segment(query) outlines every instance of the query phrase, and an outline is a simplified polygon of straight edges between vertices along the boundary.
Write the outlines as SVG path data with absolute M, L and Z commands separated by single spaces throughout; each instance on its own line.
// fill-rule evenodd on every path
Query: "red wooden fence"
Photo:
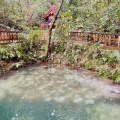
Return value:
M 19 41 L 19 32 L 13 31 L 0 31 L 0 43 L 10 43 L 15 41 Z
M 99 41 L 105 45 L 108 46 L 120 47 L 120 34 L 116 34 L 106 33 L 99 33 L 85 32 L 71 32 L 70 34 L 70 38 L 71 40 L 75 40 L 79 41 L 84 42 L 94 43 Z

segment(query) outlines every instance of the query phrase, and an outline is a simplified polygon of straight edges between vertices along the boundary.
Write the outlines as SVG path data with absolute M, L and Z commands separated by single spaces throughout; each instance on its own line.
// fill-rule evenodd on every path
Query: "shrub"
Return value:
M 120 74 L 120 69 L 115 69 L 111 71 L 112 80 L 116 80 L 117 78 Z
M 115 78 L 115 83 L 116 83 L 120 84 L 120 74 L 119 76 L 117 76 L 116 80 Z
M 89 70 L 94 70 L 95 68 L 95 66 L 92 61 L 88 61 L 85 65 L 85 68 Z
M 98 74 L 101 76 L 104 76 L 106 78 L 111 78 L 111 74 L 110 70 L 104 67 L 100 67 L 98 70 Z
M 40 42 L 40 40 L 44 34 L 45 32 L 44 31 L 39 29 L 35 29 L 30 35 L 30 38 L 28 38 L 32 41 L 30 42 L 36 43 Z

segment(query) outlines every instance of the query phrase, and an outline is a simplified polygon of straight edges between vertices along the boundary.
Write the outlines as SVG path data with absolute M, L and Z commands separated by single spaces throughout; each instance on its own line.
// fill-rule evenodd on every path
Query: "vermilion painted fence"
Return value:
M 85 32 L 71 32 L 70 34 L 70 38 L 71 40 L 75 40 L 79 41 L 84 42 L 94 43 L 99 41 L 105 45 L 108 46 L 120 47 L 120 34 L 116 34 L 104 33 L 99 33 Z
M 15 41 L 19 41 L 19 33 L 21 32 L 11 31 L 0 31 L 0 43 L 10 43 Z

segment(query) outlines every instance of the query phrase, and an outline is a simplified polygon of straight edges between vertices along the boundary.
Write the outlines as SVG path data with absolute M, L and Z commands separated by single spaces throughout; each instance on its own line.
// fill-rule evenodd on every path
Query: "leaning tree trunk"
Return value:
M 108 0 L 108 7 L 110 5 L 111 1 L 112 0 Z
M 47 57 L 48 59 L 48 57 L 51 52 L 51 40 L 52 30 L 56 21 L 58 16 L 63 4 L 64 0 L 61 0 L 60 3 L 60 4 L 57 11 L 51 24 L 49 29 L 48 38 L 49 41 L 48 44 Z

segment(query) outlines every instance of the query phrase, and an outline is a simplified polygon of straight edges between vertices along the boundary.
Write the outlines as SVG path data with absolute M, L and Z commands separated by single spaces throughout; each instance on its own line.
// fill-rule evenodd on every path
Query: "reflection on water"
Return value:
M 0 80 L 0 120 L 107 120 L 109 116 L 109 120 L 120 120 L 120 94 L 115 94 L 113 90 L 116 90 L 116 88 L 104 82 L 96 79 L 102 79 L 97 77 L 95 77 L 87 72 L 83 71 L 70 70 L 65 68 L 60 68 L 40 66 L 41 67 L 31 67 L 15 73 L 13 75 L 6 77 L 2 77 Z

